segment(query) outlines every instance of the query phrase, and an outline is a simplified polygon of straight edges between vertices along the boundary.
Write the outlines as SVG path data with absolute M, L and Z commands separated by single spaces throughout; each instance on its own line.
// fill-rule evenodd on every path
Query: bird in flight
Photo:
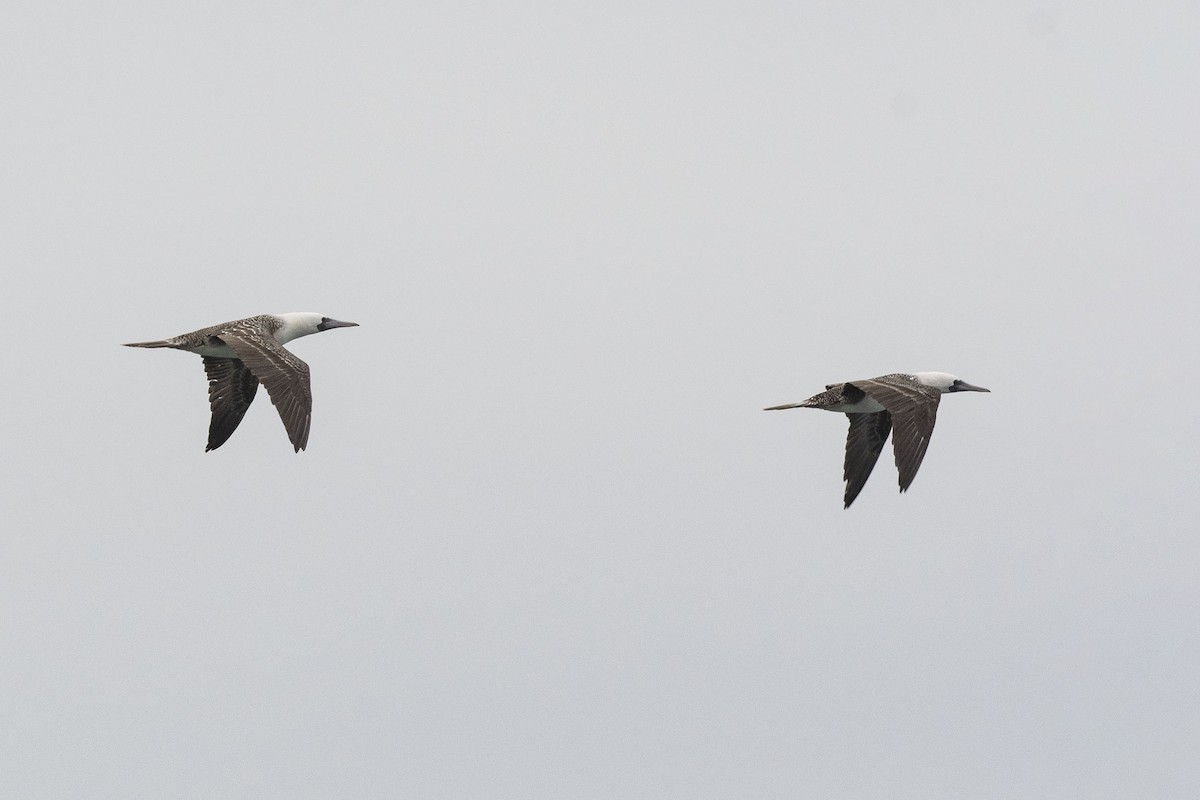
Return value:
M 844 507 L 848 509 L 863 488 L 891 432 L 901 493 L 908 490 L 923 460 L 935 423 L 941 394 L 965 391 L 990 392 L 989 389 L 971 385 L 950 374 L 938 372 L 921 372 L 912 374 L 891 374 L 863 380 L 827 385 L 826 390 L 802 402 L 771 407 L 763 410 L 781 410 L 795 408 L 815 408 L 847 414 L 849 422 L 844 468 Z
M 201 355 L 209 384 L 209 397 L 212 414 L 206 451 L 214 450 L 226 442 L 241 422 L 256 393 L 259 382 L 264 385 L 281 418 L 296 453 L 306 448 L 310 430 L 312 402 L 309 366 L 282 346 L 286 343 L 300 337 L 335 328 L 357 326 L 357 323 L 340 321 L 314 313 L 293 312 L 277 315 L 265 314 L 212 326 L 163 340 L 125 344 L 130 347 L 180 349 Z

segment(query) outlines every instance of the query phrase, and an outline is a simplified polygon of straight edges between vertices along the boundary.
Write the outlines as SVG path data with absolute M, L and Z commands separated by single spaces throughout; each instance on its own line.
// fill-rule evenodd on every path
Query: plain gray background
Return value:
M 0 768 L 5 796 L 27 798 L 1195 798 L 1200 791 L 1197 301 L 1200 246 L 1200 13 L 1194 3 L 645 3 L 107 3 L 10 3 L 0 27 L 4 409 L 0 579 Z M 309 451 L 295 456 L 264 392 L 227 446 L 205 455 L 208 398 L 196 355 L 119 347 L 257 313 L 307 309 L 362 324 L 292 343 L 312 368 L 315 410 Z M 806 410 L 762 414 L 761 407 L 804 399 L 830 382 L 919 369 L 949 371 L 994 393 L 946 397 L 928 457 L 910 493 L 898 495 L 889 452 L 851 511 L 841 510 L 844 417 Z

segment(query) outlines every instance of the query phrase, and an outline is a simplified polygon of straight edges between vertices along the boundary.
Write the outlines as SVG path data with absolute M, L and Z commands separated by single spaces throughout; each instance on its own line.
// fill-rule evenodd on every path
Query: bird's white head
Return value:
M 965 391 L 990 392 L 990 390 L 982 387 L 971 385 L 951 374 L 939 372 L 919 372 L 912 376 L 920 383 L 937 389 L 942 393 Z
M 303 336 L 339 327 L 356 327 L 358 323 L 339 321 L 315 312 L 290 312 L 274 315 L 283 323 L 273 336 L 282 344 Z

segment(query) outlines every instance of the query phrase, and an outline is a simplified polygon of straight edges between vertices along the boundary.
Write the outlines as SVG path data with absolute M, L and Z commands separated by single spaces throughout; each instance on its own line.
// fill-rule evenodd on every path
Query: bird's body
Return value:
M 893 435 L 893 445 L 901 493 L 909 488 L 924 457 L 935 422 L 941 394 L 962 391 L 991 391 L 967 383 L 948 373 L 925 372 L 912 374 L 894 373 L 870 379 L 827 385 L 826 390 L 802 402 L 772 407 L 764 410 L 778 410 L 806 407 L 845 413 L 850 420 L 844 469 L 845 490 L 844 501 L 847 509 L 860 492 L 876 463 L 889 434 Z
M 163 340 L 126 344 L 131 347 L 180 349 L 201 355 L 209 382 L 209 395 L 212 414 L 206 451 L 215 449 L 225 443 L 236 429 L 254 398 L 259 382 L 264 385 L 283 422 L 296 452 L 306 448 L 311 422 L 311 391 L 308 365 L 281 345 L 299 337 L 334 328 L 357 326 L 305 311 L 275 315 L 266 314 L 220 324 Z

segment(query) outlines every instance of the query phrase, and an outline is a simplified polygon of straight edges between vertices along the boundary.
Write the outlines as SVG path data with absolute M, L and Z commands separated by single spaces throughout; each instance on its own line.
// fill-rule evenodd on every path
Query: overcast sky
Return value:
M 1200 455 L 1197 300 L 1200 296 L 1200 13 L 1194 3 L 657 3 L 67 3 L 11 4 L 0 25 L 0 183 L 7 413 L 0 415 L 0 772 L 6 796 L 25 798 L 1195 798 L 1200 792 Z M 309 310 L 362 324 L 293 342 L 312 370 L 314 412 L 309 450 L 296 456 L 264 392 L 226 446 L 205 454 L 208 408 L 202 364 L 194 354 L 119 347 L 258 313 Z M 950 371 L 993 392 L 945 397 L 927 460 L 909 493 L 899 495 L 889 450 L 851 510 L 841 509 L 845 417 L 815 411 L 761 412 L 844 380 L 919 370 Z

